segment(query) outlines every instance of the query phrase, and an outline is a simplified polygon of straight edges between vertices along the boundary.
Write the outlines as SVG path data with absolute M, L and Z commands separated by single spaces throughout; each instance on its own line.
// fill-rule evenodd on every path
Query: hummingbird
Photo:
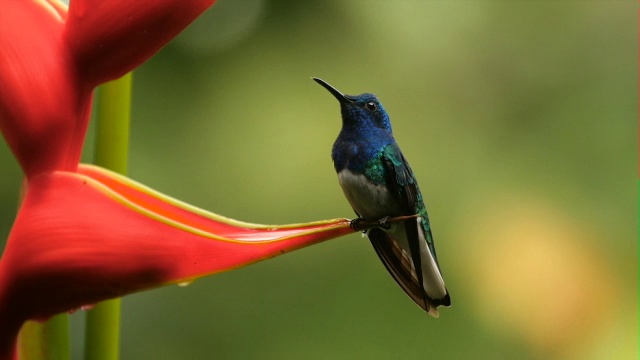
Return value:
M 431 316 L 439 317 L 438 306 L 450 306 L 451 302 L 438 262 L 430 223 L 425 205 L 415 177 L 393 135 L 389 116 L 376 96 L 369 93 L 357 95 L 345 95 L 326 82 L 318 78 L 312 78 L 330 92 L 340 103 L 342 119 L 342 128 L 333 146 L 332 157 L 339 182 L 345 196 L 358 217 L 353 223 L 356 227 L 359 221 L 377 221 L 380 226 L 364 231 L 378 256 L 388 271 L 404 291 L 423 309 Z M 386 223 L 391 217 L 406 216 L 402 222 Z

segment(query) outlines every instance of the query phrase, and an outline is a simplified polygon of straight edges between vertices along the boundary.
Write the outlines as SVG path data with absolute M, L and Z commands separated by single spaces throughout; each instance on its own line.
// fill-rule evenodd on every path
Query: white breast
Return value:
M 354 173 L 347 169 L 343 169 L 338 175 L 340 185 L 347 199 L 353 208 L 360 216 L 369 220 L 378 220 L 386 216 L 394 216 L 397 212 L 397 207 L 389 191 L 382 185 L 375 185 L 369 182 L 364 175 Z

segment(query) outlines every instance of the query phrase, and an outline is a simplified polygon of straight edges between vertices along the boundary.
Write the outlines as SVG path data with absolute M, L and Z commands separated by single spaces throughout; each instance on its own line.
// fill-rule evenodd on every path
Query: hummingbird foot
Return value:
M 361 231 L 364 233 L 373 228 L 381 228 L 385 230 L 390 230 L 394 222 L 404 219 L 404 217 L 392 218 L 386 216 L 381 219 L 372 221 L 362 218 L 358 218 L 351 220 L 350 225 L 351 229 L 355 231 Z
M 378 221 L 379 227 L 383 229 L 387 230 L 391 229 L 391 225 L 389 222 L 390 217 L 388 216 L 386 216 L 379 220 Z
M 369 223 L 366 219 L 358 217 L 359 218 L 353 219 L 350 223 L 350 228 L 354 230 L 355 231 L 362 231 L 364 234 L 370 227 Z

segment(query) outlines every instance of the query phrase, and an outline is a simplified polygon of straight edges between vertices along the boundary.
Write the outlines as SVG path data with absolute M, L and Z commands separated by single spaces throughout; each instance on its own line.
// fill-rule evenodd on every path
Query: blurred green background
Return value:
M 214 212 L 249 222 L 277 224 L 354 216 L 337 183 L 329 152 L 341 125 L 337 101 L 308 77 L 319 76 L 349 95 L 370 91 L 378 95 L 390 114 L 397 139 L 418 177 L 430 214 L 441 264 L 454 304 L 437 319 L 428 318 L 390 278 L 366 239 L 357 234 L 328 242 L 241 269 L 199 280 L 187 288 L 173 286 L 126 297 L 123 302 L 122 359 L 422 359 L 625 359 L 638 358 L 637 163 L 637 3 L 633 1 L 308 1 L 220 0 L 206 14 L 135 73 L 129 173 L 130 177 L 165 193 Z M 6 239 L 15 215 L 21 172 L 4 142 L 0 142 L 0 239 Z M 81 358 L 84 313 L 72 315 L 74 358 Z M 91 163 L 93 138 L 90 128 L 84 160 Z

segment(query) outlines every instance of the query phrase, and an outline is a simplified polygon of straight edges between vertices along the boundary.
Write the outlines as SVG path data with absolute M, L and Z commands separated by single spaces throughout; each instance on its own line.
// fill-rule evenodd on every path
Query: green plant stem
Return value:
M 95 164 L 122 174 L 126 173 L 127 163 L 132 79 L 131 72 L 121 78 L 102 85 L 97 98 L 98 111 L 97 116 L 97 135 L 95 147 Z M 118 360 L 119 350 L 120 299 L 113 299 L 98 304 L 87 314 L 85 348 L 85 360 Z
M 69 323 L 67 314 L 60 314 L 53 317 L 44 323 L 33 321 L 26 322 L 21 329 L 20 334 L 18 351 L 20 360 L 66 360 L 70 358 L 69 331 Z
M 121 78 L 107 83 L 101 86 L 99 91 L 97 104 L 98 108 L 97 119 L 97 135 L 95 147 L 95 164 L 104 167 L 121 174 L 126 174 L 128 151 L 128 146 L 131 102 L 131 89 L 132 79 L 131 72 Z

